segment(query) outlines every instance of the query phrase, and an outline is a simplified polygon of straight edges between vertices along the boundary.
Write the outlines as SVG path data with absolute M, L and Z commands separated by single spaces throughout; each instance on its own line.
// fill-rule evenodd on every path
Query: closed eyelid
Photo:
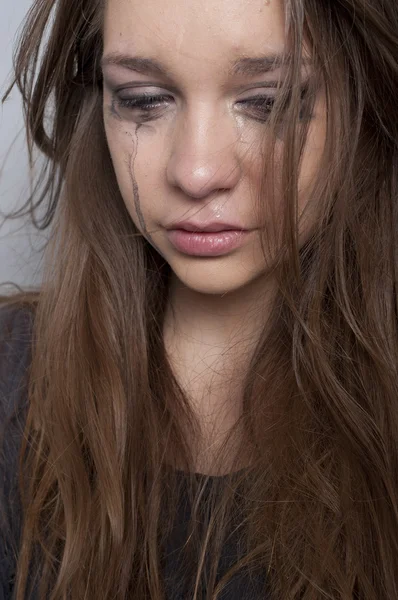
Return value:
M 175 95 L 180 95 L 180 92 L 178 88 L 172 85 L 165 85 L 158 81 L 130 80 L 124 81 L 120 81 L 120 78 L 104 77 L 103 79 L 104 87 L 107 91 L 113 94 L 122 90 L 129 89 L 136 89 L 141 90 L 141 88 L 149 88 L 157 90 L 157 93 L 172 93 Z

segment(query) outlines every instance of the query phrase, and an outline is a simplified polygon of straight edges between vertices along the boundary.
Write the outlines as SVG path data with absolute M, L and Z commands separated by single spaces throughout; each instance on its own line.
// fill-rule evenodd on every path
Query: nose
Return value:
M 193 111 L 188 115 L 175 128 L 171 154 L 167 166 L 167 179 L 170 184 L 179 188 L 188 196 L 198 199 L 206 198 L 212 193 L 222 190 L 232 190 L 241 178 L 241 168 L 237 151 L 236 140 L 237 136 L 233 126 L 225 117 L 218 117 L 214 114 L 207 116 Z

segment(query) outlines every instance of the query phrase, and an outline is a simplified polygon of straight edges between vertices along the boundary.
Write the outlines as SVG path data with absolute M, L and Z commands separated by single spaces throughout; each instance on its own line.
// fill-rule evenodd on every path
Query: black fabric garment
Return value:
M 26 388 L 31 357 L 31 337 L 33 318 L 27 309 L 8 307 L 1 307 L 0 312 L 0 600 L 12 600 L 14 588 L 13 582 L 18 551 L 18 545 L 21 528 L 21 513 L 17 479 L 19 450 L 27 407 Z M 163 566 L 167 600 L 188 600 L 194 596 L 192 590 L 188 590 L 181 574 L 181 549 L 187 538 L 187 525 L 189 517 L 189 506 L 183 496 L 175 520 L 175 526 L 167 542 L 163 558 Z M 243 570 L 234 576 L 220 596 L 220 600 L 267 600 L 265 579 L 262 575 L 254 576 Z M 231 535 L 227 540 L 219 563 L 218 580 L 236 560 L 239 542 L 237 535 Z M 39 571 L 32 566 L 29 581 L 35 582 Z M 33 593 L 28 600 L 37 600 L 37 580 L 33 587 Z M 179 471 L 179 476 L 183 478 L 185 474 Z

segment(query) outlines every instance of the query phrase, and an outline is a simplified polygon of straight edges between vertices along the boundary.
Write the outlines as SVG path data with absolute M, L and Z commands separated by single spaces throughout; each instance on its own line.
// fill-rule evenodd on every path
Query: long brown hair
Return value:
M 241 471 L 237 457 L 230 475 L 214 480 L 204 508 L 209 514 L 203 531 L 195 525 L 205 482 L 187 476 L 193 509 L 192 530 L 185 549 L 194 598 L 216 598 L 223 584 L 240 568 L 264 572 L 271 597 L 286 600 L 344 599 L 389 600 L 398 597 L 398 338 L 397 317 L 398 255 L 398 5 L 396 0 L 298 0 L 285 2 L 290 67 L 286 85 L 293 93 L 283 94 L 269 127 L 277 126 L 283 105 L 285 127 L 281 168 L 286 205 L 281 251 L 275 266 L 279 285 L 267 325 L 256 347 L 245 381 L 242 415 L 230 435 L 240 434 L 236 455 L 250 448 L 250 467 Z M 24 519 L 19 556 L 16 600 L 24 599 L 29 565 L 36 545 L 41 551 L 41 599 L 164 598 L 160 555 L 180 496 L 176 465 L 187 473 L 195 471 L 189 440 L 198 435 L 199 425 L 168 363 L 162 335 L 170 268 L 133 225 L 117 186 L 102 122 L 102 85 L 100 76 L 102 1 L 36 0 L 25 23 L 15 60 L 15 82 L 23 94 L 30 152 L 36 145 L 48 158 L 35 190 L 21 212 L 33 214 L 47 202 L 39 227 L 53 226 L 46 254 L 44 283 L 36 294 L 21 294 L 12 300 L 31 304 L 35 314 L 26 425 L 20 456 L 20 486 Z M 298 243 L 297 180 L 306 127 L 296 124 L 303 39 L 311 46 L 315 71 L 325 90 L 327 106 L 326 144 L 311 201 L 320 210 L 316 225 L 305 243 Z M 218 555 L 231 524 L 241 537 L 244 554 L 216 587 Z M 201 574 L 210 556 L 209 578 L 204 589 Z

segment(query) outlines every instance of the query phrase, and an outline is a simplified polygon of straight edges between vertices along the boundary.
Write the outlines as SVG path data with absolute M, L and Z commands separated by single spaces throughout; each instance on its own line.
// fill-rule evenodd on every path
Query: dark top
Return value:
M 0 310 L 0 600 L 12 600 L 14 587 L 13 582 L 18 551 L 18 545 L 21 526 L 21 513 L 17 478 L 19 450 L 27 404 L 26 388 L 31 357 L 31 332 L 33 317 L 26 309 L 2 306 Z M 166 559 L 163 563 L 167 600 L 188 600 L 192 595 L 184 586 L 183 579 L 178 576 L 179 568 L 179 550 L 186 540 L 186 527 L 189 516 L 189 511 L 186 503 L 182 500 L 175 522 L 175 527 L 167 545 Z M 265 577 L 247 573 L 244 569 L 235 575 L 219 597 L 222 600 L 265 600 Z M 236 560 L 239 539 L 231 534 L 224 547 L 219 565 L 218 580 Z M 38 600 L 37 591 L 28 600 Z

